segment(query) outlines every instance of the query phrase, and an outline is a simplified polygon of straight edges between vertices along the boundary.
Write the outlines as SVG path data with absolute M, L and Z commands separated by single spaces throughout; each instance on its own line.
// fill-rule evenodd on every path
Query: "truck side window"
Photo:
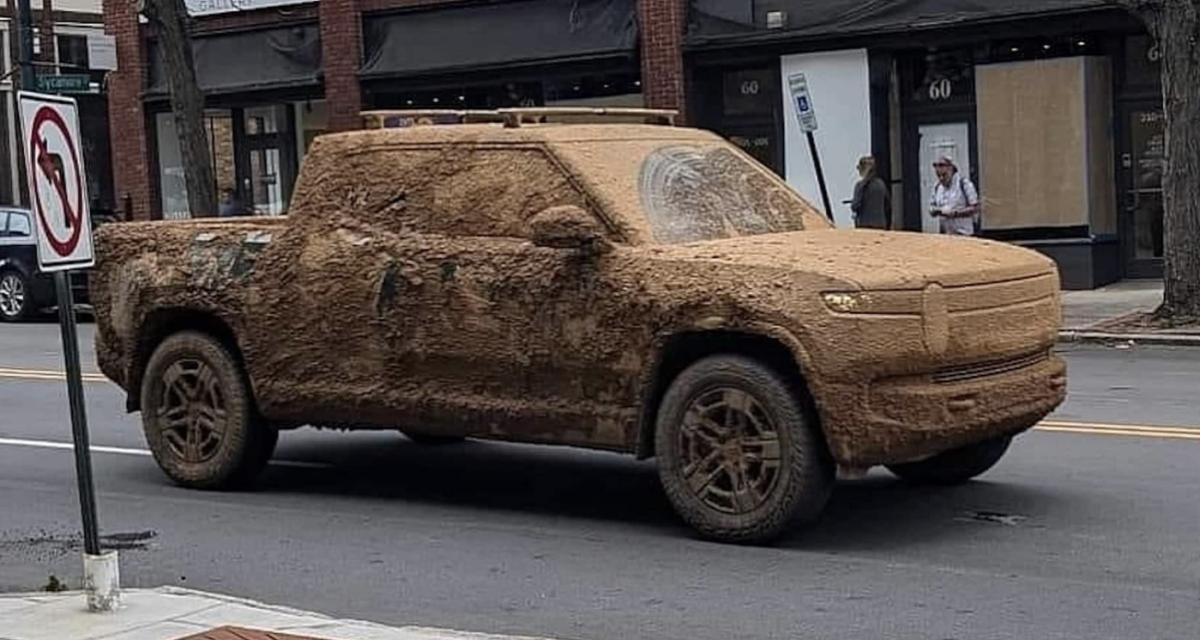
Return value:
M 453 146 L 441 148 L 394 148 L 378 150 L 368 155 L 374 167 L 388 167 L 387 172 L 358 167 L 354 174 L 387 176 L 351 188 L 358 210 L 385 228 L 400 232 L 461 236 L 529 238 L 528 220 L 541 211 L 551 206 L 574 205 L 587 208 L 586 198 L 540 147 L 476 148 Z

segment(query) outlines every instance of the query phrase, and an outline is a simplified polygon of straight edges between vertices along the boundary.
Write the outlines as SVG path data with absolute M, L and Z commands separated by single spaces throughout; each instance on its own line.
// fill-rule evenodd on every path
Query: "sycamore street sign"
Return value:
M 83 74 L 66 74 L 64 75 L 45 75 L 36 77 L 37 90 L 42 93 L 92 93 L 90 76 Z

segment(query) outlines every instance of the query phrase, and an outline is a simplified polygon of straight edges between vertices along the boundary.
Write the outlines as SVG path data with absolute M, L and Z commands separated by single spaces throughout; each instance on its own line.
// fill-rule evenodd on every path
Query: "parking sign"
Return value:
M 802 131 L 807 133 L 818 130 L 818 125 L 814 107 L 805 74 L 800 72 L 789 76 L 789 86 Z

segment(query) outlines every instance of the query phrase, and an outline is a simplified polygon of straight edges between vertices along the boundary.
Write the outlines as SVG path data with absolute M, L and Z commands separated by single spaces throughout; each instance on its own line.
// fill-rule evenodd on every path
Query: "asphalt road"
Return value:
M 1004 462 L 980 481 L 950 489 L 916 488 L 898 482 L 883 471 L 837 487 L 824 521 L 769 548 L 732 547 L 696 541 L 672 515 L 650 463 L 573 450 L 479 443 L 425 449 L 392 434 L 285 433 L 273 464 L 254 493 L 203 493 L 171 487 L 144 453 L 137 418 L 124 415 L 118 390 L 102 381 L 87 384 L 101 522 L 107 545 L 122 548 L 122 581 L 129 586 L 181 585 L 378 622 L 569 638 L 966 638 L 1196 639 L 1200 616 L 1200 350 L 1073 348 L 1065 350 L 1071 365 L 1071 398 L 1050 424 L 1066 431 L 1039 431 L 1020 438 Z M 70 449 L 48 447 L 71 440 L 62 382 L 4 370 L 60 370 L 56 325 L 0 326 L 0 590 L 38 590 L 52 573 L 78 586 L 78 508 Z M 1120 425 L 1179 428 L 1114 431 Z M 85 349 L 85 370 L 95 371 L 90 351 Z

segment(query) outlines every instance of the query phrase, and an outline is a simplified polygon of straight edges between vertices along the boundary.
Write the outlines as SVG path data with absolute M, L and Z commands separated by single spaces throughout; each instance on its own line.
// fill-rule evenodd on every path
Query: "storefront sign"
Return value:
M 190 14 L 194 16 L 201 15 L 209 15 L 242 11 L 248 11 L 272 7 L 289 5 L 304 4 L 311 2 L 311 0 L 186 0 L 186 5 Z

